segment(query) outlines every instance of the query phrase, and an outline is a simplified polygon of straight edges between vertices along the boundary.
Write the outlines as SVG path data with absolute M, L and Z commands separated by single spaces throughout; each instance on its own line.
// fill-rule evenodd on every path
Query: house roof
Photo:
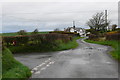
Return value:
M 86 31 L 82 28 L 75 28 L 76 31 L 81 31 L 79 30 Z
M 86 31 L 82 28 L 80 28 L 76 27 L 75 30 L 77 31 L 81 31 L 79 30 Z M 69 27 L 65 30 L 68 31 L 71 29 L 75 29 L 73 27 Z

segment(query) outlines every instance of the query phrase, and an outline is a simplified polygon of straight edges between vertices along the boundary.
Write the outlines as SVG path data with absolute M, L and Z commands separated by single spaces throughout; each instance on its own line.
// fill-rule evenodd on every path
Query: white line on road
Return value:
M 54 64 L 55 61 L 50 61 L 51 59 L 49 57 L 49 59 L 45 61 L 41 64 L 32 69 L 31 72 L 33 74 L 40 74 L 41 71 L 44 70 L 52 64 Z M 47 66 L 43 67 L 42 66 L 46 65 Z M 38 68 L 40 68 L 41 67 L 41 69 L 38 70 Z

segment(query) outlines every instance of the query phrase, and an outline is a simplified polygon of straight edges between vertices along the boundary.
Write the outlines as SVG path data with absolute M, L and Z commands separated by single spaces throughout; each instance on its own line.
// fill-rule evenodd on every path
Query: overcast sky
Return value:
M 53 30 L 56 28 L 58 28 L 62 30 L 65 28 L 72 26 L 72 21 L 74 20 L 76 23 L 76 27 L 89 28 L 86 24 L 86 23 L 95 13 L 100 12 L 104 12 L 104 10 L 108 10 L 108 18 L 111 22 L 111 24 L 118 24 L 118 2 L 113 1 L 111 2 L 8 2 L 2 3 L 2 31 L 5 32 L 16 32 L 20 30 L 32 31 L 37 28 L 38 29 L 41 31 L 46 31 Z

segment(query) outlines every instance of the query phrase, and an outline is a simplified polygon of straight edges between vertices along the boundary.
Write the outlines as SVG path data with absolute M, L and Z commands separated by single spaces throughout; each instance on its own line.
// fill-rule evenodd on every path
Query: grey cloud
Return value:
M 16 31 L 20 29 L 25 29 L 29 31 L 32 31 L 32 29 L 37 28 L 41 30 L 55 30 L 53 29 L 58 28 L 63 29 L 69 26 L 72 26 L 72 21 L 75 20 L 76 22 L 76 26 L 86 28 L 88 28 L 85 23 L 90 18 L 97 12 L 101 12 L 105 10 L 106 8 L 109 12 L 109 16 L 108 14 L 110 20 L 114 22 L 112 23 L 118 23 L 117 20 L 118 16 L 117 15 L 117 3 L 115 2 L 105 2 L 101 3 L 91 2 L 56 2 L 41 2 L 39 3 L 8 3 L 3 5 L 3 25 L 4 29 L 3 32 L 6 31 L 11 31 L 11 28 L 13 28 L 14 31 Z M 16 28 L 19 26 L 21 26 L 21 28 Z M 14 26 L 14 27 L 8 27 L 10 26 Z

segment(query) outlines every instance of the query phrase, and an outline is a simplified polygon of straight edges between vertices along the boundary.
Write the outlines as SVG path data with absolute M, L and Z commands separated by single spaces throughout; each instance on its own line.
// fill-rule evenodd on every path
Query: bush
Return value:
M 90 29 L 86 30 L 86 32 L 90 32 L 91 34 L 98 35 L 102 32 L 98 31 L 94 30 L 96 29 Z
M 21 45 L 25 44 L 23 45 L 27 44 L 27 43 L 29 39 L 29 37 L 27 36 L 11 36 L 7 37 L 3 37 L 3 43 L 6 43 L 3 45 L 9 46 L 13 45 L 13 42 L 15 42 L 14 46 L 15 44 L 16 46 L 19 45 Z
M 100 37 L 94 34 L 90 34 L 89 37 L 90 40 L 96 40 Z
M 59 47 L 61 43 L 58 41 L 61 41 L 63 45 L 64 44 L 65 44 L 64 46 L 67 44 L 69 44 L 70 41 L 71 43 L 74 39 L 74 37 L 72 37 L 67 34 L 60 34 L 56 33 L 53 33 L 49 34 L 38 34 L 30 35 L 22 36 L 24 35 L 18 36 L 14 36 L 10 37 L 12 36 L 7 37 L 3 37 L 3 41 L 2 39 L 4 46 L 7 46 L 13 53 L 17 53 L 30 52 L 41 52 L 54 51 L 58 50 Z M 13 41 L 16 41 L 16 45 L 13 45 Z
M 56 33 L 63 34 L 67 34 L 68 36 L 77 37 L 79 36 L 79 34 L 74 32 L 70 32 L 60 31 L 53 31 L 48 33 Z
M 106 34 L 106 40 L 119 40 L 120 42 L 120 33 L 116 33 L 112 34 Z
M 13 46 L 17 47 L 18 46 L 25 47 L 25 48 L 30 46 L 34 47 L 32 46 L 36 47 L 35 46 L 42 48 L 52 49 L 59 46 L 58 45 L 56 42 L 56 40 L 60 40 L 65 43 L 66 43 L 72 40 L 72 37 L 71 37 L 66 34 L 61 34 L 53 33 L 51 34 L 40 34 L 30 35 L 22 36 L 24 35 L 19 36 L 5 37 L 3 37 L 3 45 L 7 46 L 8 47 L 12 47 Z
M 36 29 L 31 33 L 34 34 L 38 34 L 39 30 L 38 32 L 38 29 Z
M 26 35 L 28 33 L 24 30 L 21 30 L 17 33 L 20 35 Z

